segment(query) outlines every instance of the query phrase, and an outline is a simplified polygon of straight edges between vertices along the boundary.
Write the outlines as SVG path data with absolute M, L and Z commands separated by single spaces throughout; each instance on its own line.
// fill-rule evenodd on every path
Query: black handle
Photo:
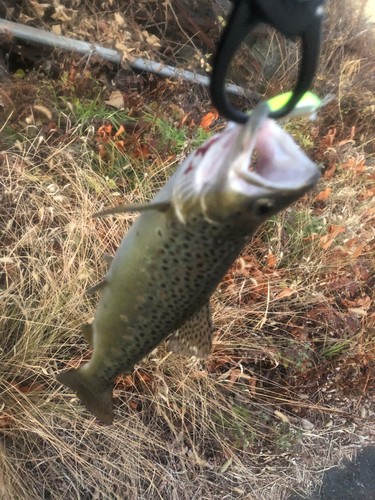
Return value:
M 319 56 L 322 21 L 323 21 L 325 0 L 235 0 L 233 8 L 221 38 L 214 58 L 211 76 L 210 92 L 213 104 L 220 114 L 229 120 L 239 123 L 245 123 L 250 116 L 237 110 L 227 101 L 225 93 L 225 78 L 234 54 L 244 39 L 257 24 L 261 22 L 268 24 L 274 27 L 287 37 L 300 36 L 302 40 L 302 61 L 300 65 L 297 83 L 289 100 L 281 109 L 269 113 L 271 118 L 281 118 L 290 112 L 309 88 L 316 72 Z

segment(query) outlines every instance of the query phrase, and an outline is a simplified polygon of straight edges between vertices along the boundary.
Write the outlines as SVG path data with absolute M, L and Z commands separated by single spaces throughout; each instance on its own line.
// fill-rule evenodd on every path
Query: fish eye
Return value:
M 254 205 L 254 210 L 257 215 L 264 216 L 268 215 L 270 213 L 274 206 L 274 204 L 272 200 L 265 198 L 256 201 Z

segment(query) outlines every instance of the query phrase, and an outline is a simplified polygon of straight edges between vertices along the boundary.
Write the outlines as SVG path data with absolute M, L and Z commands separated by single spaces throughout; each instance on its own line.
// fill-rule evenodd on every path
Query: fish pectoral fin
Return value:
M 175 353 L 190 356 L 194 356 L 200 358 L 207 358 L 210 354 L 212 345 L 213 329 L 213 324 L 209 300 L 205 305 L 186 321 L 172 336 L 168 344 L 167 349 Z
M 56 377 L 59 382 L 65 385 L 74 391 L 85 406 L 93 415 L 106 424 L 112 424 L 113 418 L 112 387 L 108 387 L 101 390 L 98 386 L 97 380 L 90 378 L 80 367 L 79 369 L 67 371 L 59 374 Z
M 102 289 L 107 283 L 107 281 L 105 279 L 103 280 L 92 287 L 88 289 L 84 292 L 84 295 L 90 295 Z
M 108 254 L 103 254 L 103 259 L 107 264 L 109 266 L 112 264 L 114 257 Z
M 80 326 L 81 331 L 84 337 L 87 341 L 90 347 L 92 348 L 94 347 L 93 338 L 94 335 L 93 322 L 87 322 L 89 323 L 85 323 Z
M 171 201 L 156 202 L 152 202 L 141 204 L 133 204 L 116 206 L 100 212 L 95 213 L 91 216 L 96 218 L 108 215 L 131 212 L 140 212 L 152 210 L 156 210 L 161 212 L 165 212 L 169 209 L 171 205 Z

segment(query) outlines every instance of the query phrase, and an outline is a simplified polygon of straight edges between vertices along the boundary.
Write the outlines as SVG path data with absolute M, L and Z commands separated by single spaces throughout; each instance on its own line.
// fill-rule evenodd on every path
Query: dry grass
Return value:
M 137 366 L 131 378 L 119 379 L 115 391 L 116 417 L 114 426 L 104 428 L 83 409 L 76 398 L 54 381 L 54 374 L 67 365 L 76 366 L 89 355 L 78 326 L 93 316 L 97 298 L 83 298 L 83 291 L 105 275 L 104 253 L 113 254 L 134 216 L 93 220 L 90 215 L 105 205 L 148 197 L 163 184 L 180 158 L 193 146 L 191 140 L 182 144 L 175 159 L 170 150 L 151 159 L 130 159 L 120 152 L 122 165 L 132 164 L 119 175 L 110 156 L 100 162 L 92 147 L 91 128 L 73 127 L 53 143 L 40 129 L 34 137 L 21 124 L 17 141 L 0 154 L 0 329 L 1 333 L 0 398 L 0 495 L 3 500 L 30 499 L 212 499 L 217 498 L 286 499 L 288 491 L 302 486 L 305 492 L 317 479 L 316 472 L 334 465 L 340 457 L 354 453 L 357 447 L 374 441 L 375 426 L 374 385 L 375 309 L 373 304 L 375 235 L 374 230 L 374 114 L 366 110 L 375 100 L 375 85 L 370 78 L 375 62 L 360 16 L 338 16 L 338 2 L 331 2 L 331 25 L 336 31 L 328 29 L 317 88 L 336 93 L 339 99 L 328 106 L 315 124 L 289 123 L 289 130 L 327 171 L 336 165 L 336 171 L 324 178 L 316 192 L 265 225 L 228 274 L 212 300 L 216 330 L 212 357 L 204 363 L 166 353 L 164 343 Z M 36 100 L 51 105 L 44 93 L 26 84 L 23 99 L 8 123 L 23 123 Z M 150 111 L 151 92 L 136 117 Z M 331 144 L 324 138 L 331 126 L 338 130 Z M 330 187 L 328 199 L 316 200 L 317 193 Z M 172 108 L 158 116 L 169 123 Z M 353 159 L 353 168 L 341 167 Z M 357 169 L 363 158 L 366 170 Z

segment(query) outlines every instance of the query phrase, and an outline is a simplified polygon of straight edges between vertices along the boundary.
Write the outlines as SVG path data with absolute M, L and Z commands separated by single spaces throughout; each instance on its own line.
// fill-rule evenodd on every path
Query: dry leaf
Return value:
M 315 201 L 323 200 L 327 200 L 330 193 L 331 193 L 332 189 L 330 188 L 326 188 L 326 190 L 320 192 L 315 199 Z
M 366 200 L 367 198 L 375 196 L 375 187 L 368 189 L 363 191 L 361 196 L 363 200 Z
M 56 20 L 59 20 L 65 22 L 70 21 L 73 19 L 66 14 L 67 9 L 62 5 L 57 5 L 55 8 L 55 12 L 51 17 Z
M 147 43 L 154 47 L 161 47 L 160 41 L 161 40 L 154 35 L 151 35 L 146 38 Z
M 330 247 L 337 235 L 343 232 L 345 232 L 345 228 L 341 226 L 333 225 L 329 225 L 328 227 L 328 231 L 327 235 L 321 237 L 319 243 L 321 247 L 325 250 L 326 250 Z
M 328 179 L 332 179 L 336 170 L 336 168 L 337 164 L 335 162 L 329 169 L 324 172 L 323 177 L 323 178 Z
M 208 376 L 208 372 L 206 371 L 197 371 L 190 374 L 190 378 L 199 379 L 204 378 Z
M 59 35 L 63 34 L 62 33 L 61 25 L 57 24 L 58 25 L 52 25 L 51 29 L 52 33 Z
M 97 136 L 100 140 L 104 139 L 108 139 L 111 138 L 112 129 L 112 125 L 104 125 L 100 127 L 99 128 L 97 132 Z
M 141 145 L 137 145 L 132 152 L 132 157 L 136 159 L 140 158 L 141 157 L 146 158 L 149 156 L 149 152 L 146 144 L 139 144 Z
M 12 416 L 9 414 L 5 413 L 1 413 L 0 416 L 0 428 L 3 428 L 9 425 L 13 420 Z
M 294 290 L 290 288 L 286 288 L 280 292 L 276 297 L 278 299 L 288 297 L 295 293 L 295 290 Z
M 120 135 L 125 132 L 125 130 L 123 126 L 124 125 L 120 125 L 119 129 L 114 136 L 114 140 L 115 139 Z
M 124 100 L 124 98 L 121 92 L 117 90 L 117 91 L 112 92 L 108 101 L 105 101 L 106 104 L 113 107 L 117 109 L 123 109 L 125 105 Z
M 335 127 L 334 128 L 329 130 L 328 134 L 322 139 L 320 144 L 322 148 L 327 148 L 332 146 L 337 131 Z
M 311 234 L 305 238 L 304 237 L 304 241 L 310 242 L 312 241 L 316 241 L 314 240 L 319 239 L 319 235 L 315 233 L 313 233 Z
M 232 369 L 230 372 L 229 378 L 229 382 L 228 384 L 229 386 L 233 386 L 234 383 L 240 378 L 241 374 L 241 370 L 239 369 Z
M 250 391 L 253 396 L 256 396 L 256 389 L 257 379 L 254 375 L 253 377 L 250 377 L 249 380 Z
M 358 237 L 354 237 L 350 239 L 345 243 L 345 245 L 347 248 L 351 248 L 356 243 L 358 239 Z
M 41 4 L 34 0 L 29 0 L 31 4 L 34 8 L 38 16 L 43 17 L 46 9 L 50 8 L 51 6 L 50 4 L 46 3 L 41 3 Z
M 363 250 L 363 247 L 362 246 L 358 246 L 353 253 L 353 258 L 356 259 L 360 256 Z
M 106 23 L 104 23 L 106 22 L 102 20 L 98 22 L 98 25 L 100 29 L 104 34 L 108 34 L 110 30 L 109 29 Z
M 115 20 L 119 26 L 124 26 L 126 24 L 124 19 L 121 14 L 120 14 L 116 12 L 115 15 Z
M 125 144 L 123 140 L 119 141 L 117 141 L 113 144 L 121 151 L 125 151 Z
M 202 118 L 200 126 L 203 128 L 208 128 L 212 123 L 215 117 L 214 114 L 215 113 L 209 112 Z
M 276 263 L 276 259 L 273 253 L 270 252 L 267 256 L 267 263 L 268 267 L 273 268 L 275 267 Z

